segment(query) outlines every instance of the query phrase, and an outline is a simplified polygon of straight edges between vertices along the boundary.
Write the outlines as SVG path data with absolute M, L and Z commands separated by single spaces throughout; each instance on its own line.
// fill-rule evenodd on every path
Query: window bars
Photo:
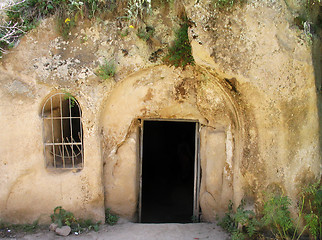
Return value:
M 83 135 L 81 117 L 81 109 L 76 99 L 68 93 L 57 93 L 47 99 L 43 106 L 42 111 L 44 143 L 44 151 L 46 167 L 51 168 L 76 169 L 82 169 L 84 164 L 83 155 Z

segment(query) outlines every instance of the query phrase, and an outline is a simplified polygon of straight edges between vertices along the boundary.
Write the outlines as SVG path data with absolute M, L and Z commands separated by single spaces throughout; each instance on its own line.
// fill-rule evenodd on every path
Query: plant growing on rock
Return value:
M 66 39 L 67 39 L 72 29 L 76 24 L 78 19 L 86 17 L 91 19 L 96 15 L 110 9 L 114 9 L 115 5 L 113 0 L 99 1 L 101 0 L 19 0 L 17 1 L 11 1 L 6 5 L 1 5 L 0 11 L 0 56 L 8 49 L 15 44 L 20 37 L 30 30 L 36 27 L 43 18 L 56 14 L 57 16 L 57 31 Z M 1 17 L 1 16 L 5 14 L 6 18 Z
M 10 20 L 6 19 L 5 14 L 9 9 L 13 8 L 18 5 L 23 3 L 26 0 L 21 0 L 23 1 L 14 2 L 10 2 L 6 5 L 1 5 L 0 8 L 0 57 L 1 59 L 3 53 L 8 49 L 14 46 L 15 43 L 20 36 L 20 35 L 24 33 L 23 28 L 23 26 L 17 22 L 14 22 Z
M 152 9 L 151 4 L 151 0 L 128 0 L 128 7 L 124 10 L 126 10 L 126 14 L 125 18 L 133 22 L 133 21 L 137 21 L 138 19 L 143 20 L 143 19 L 145 15 L 151 13 Z
M 190 42 L 188 36 L 188 29 L 191 23 L 186 17 L 181 24 L 179 29 L 176 32 L 175 36 L 176 36 L 173 46 L 170 46 L 168 50 L 168 54 L 163 58 L 163 61 L 167 64 L 172 65 L 176 67 L 180 67 L 184 68 L 186 65 L 191 64 L 189 65 L 194 65 L 194 60 L 192 54 Z
M 228 11 L 232 10 L 235 6 L 243 4 L 248 0 L 212 0 L 214 8 L 220 10 L 224 10 Z
M 116 72 L 116 66 L 114 61 L 113 60 L 107 61 L 106 58 L 104 62 L 101 66 L 100 64 L 98 71 L 97 69 L 97 75 L 104 80 L 106 80 L 114 76 Z
M 119 218 L 117 215 L 111 213 L 109 208 L 108 207 L 105 211 L 105 223 L 109 224 L 110 225 L 115 225 L 117 222 Z
M 137 35 L 139 38 L 145 41 L 147 41 L 153 36 L 155 29 L 152 27 L 146 26 L 148 27 L 143 28 L 143 27 L 138 28 Z

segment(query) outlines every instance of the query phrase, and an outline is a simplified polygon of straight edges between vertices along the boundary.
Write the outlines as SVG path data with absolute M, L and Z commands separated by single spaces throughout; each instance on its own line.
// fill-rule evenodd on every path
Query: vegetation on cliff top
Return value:
M 57 30 L 65 39 L 69 37 L 71 31 L 79 19 L 86 18 L 90 19 L 110 11 L 115 11 L 115 9 L 121 9 L 117 17 L 125 19 L 131 22 L 144 20 L 145 16 L 152 12 L 152 0 L 18 0 L 10 2 L 6 5 L 1 5 L 0 12 L 0 57 L 7 50 L 14 46 L 19 38 L 28 31 L 36 27 L 41 19 L 56 14 L 57 16 Z M 321 17 L 314 23 L 312 18 L 313 12 L 317 12 L 321 6 L 322 0 L 304 0 L 304 12 L 299 13 L 294 22 L 304 33 L 307 39 L 311 39 L 317 28 L 321 28 Z M 184 23 L 177 32 L 174 47 L 169 47 L 169 53 L 176 53 L 178 51 L 189 55 L 189 48 L 186 41 L 178 39 L 185 39 L 185 32 L 189 26 Z M 234 7 L 252 0 L 211 0 L 214 8 L 223 11 L 229 11 L 234 9 Z M 180 63 L 176 60 L 177 56 L 175 55 L 166 58 L 169 63 L 173 65 L 180 65 L 184 66 L 189 63 L 193 62 L 191 58 L 184 58 Z M 174 0 L 158 0 L 163 4 L 168 4 Z M 179 46 L 181 43 L 183 46 Z
M 191 23 L 186 17 L 180 25 L 180 27 L 176 32 L 176 37 L 174 41 L 173 45 L 168 48 L 168 53 L 163 59 L 163 61 L 167 64 L 172 65 L 176 67 L 184 67 L 189 64 L 193 65 L 194 61 L 191 50 L 191 47 L 188 36 L 188 29 Z
M 86 18 L 90 19 L 104 11 L 113 10 L 115 7 L 115 0 L 109 0 L 103 1 L 97 0 L 21 0 L 14 2 L 10 2 L 0 8 L 0 57 L 4 51 L 11 48 L 23 34 L 36 27 L 42 19 L 55 14 L 57 15 L 57 29 L 65 39 L 67 38 L 71 30 L 75 25 L 79 19 Z

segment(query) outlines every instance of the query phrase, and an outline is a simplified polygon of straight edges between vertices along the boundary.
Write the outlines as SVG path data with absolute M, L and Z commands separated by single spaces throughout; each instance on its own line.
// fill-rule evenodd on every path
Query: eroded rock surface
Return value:
M 104 208 L 110 208 L 112 212 L 135 221 L 137 217 L 139 193 L 139 165 L 140 119 L 186 119 L 199 121 L 201 170 L 200 203 L 204 220 L 210 221 L 223 214 L 231 199 L 237 206 L 244 197 L 252 207 L 261 205 L 263 191 L 280 191 L 294 199 L 303 183 L 321 177 L 321 158 L 319 140 L 319 123 L 317 102 L 321 95 L 317 90 L 317 79 L 321 78 L 320 59 L 312 49 L 321 49 L 318 37 L 314 36 L 313 47 L 307 43 L 302 31 L 292 23 L 300 6 L 291 1 L 250 1 L 246 5 L 235 8 L 232 12 L 218 11 L 205 1 L 195 1 L 185 0 L 179 5 L 193 22 L 189 34 L 195 65 L 183 69 L 163 65 L 162 59 L 174 38 L 174 31 L 178 26 L 178 12 L 170 6 L 156 5 L 153 14 L 132 29 L 129 22 L 113 18 L 97 21 L 81 20 L 67 41 L 55 32 L 55 18 L 44 19 L 40 25 L 25 35 L 18 46 L 10 51 L 0 62 L 0 123 L 3 128 L 0 135 L 0 217 L 17 223 L 31 222 L 39 217 L 41 222 L 49 222 L 49 216 L 56 206 L 62 206 L 79 217 L 104 220 Z M 81 171 L 49 169 L 44 166 L 44 156 L 41 111 L 44 101 L 53 94 L 61 91 L 70 93 L 79 102 L 82 112 L 84 155 L 84 167 Z M 116 64 L 116 74 L 113 79 L 103 80 L 97 75 L 97 69 L 106 60 L 113 60 Z M 156 28 L 153 40 L 146 42 L 137 36 L 138 28 L 148 26 Z

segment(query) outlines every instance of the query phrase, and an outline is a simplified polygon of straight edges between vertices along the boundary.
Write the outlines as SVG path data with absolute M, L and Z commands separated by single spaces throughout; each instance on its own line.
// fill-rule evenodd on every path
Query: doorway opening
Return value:
M 140 194 L 139 221 L 143 223 L 189 223 L 197 220 L 199 213 L 198 193 L 199 183 L 199 166 L 197 154 L 198 149 L 197 122 L 189 121 L 185 121 L 143 120 L 141 136 L 141 171 Z

